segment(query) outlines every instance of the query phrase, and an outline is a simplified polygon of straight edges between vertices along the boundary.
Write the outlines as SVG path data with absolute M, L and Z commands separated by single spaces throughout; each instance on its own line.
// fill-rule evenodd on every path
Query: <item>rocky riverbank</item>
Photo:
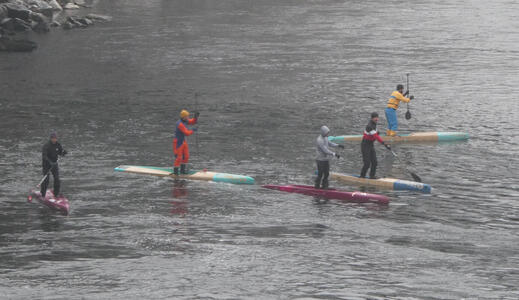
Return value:
M 92 25 L 98 22 L 106 22 L 111 20 L 112 17 L 93 14 L 89 14 L 87 9 L 95 5 L 94 0 L 0 0 L 0 51 L 31 51 L 37 48 L 37 44 L 29 40 L 26 33 L 33 32 L 44 34 L 50 31 L 52 27 L 60 27 L 66 30 L 77 28 L 84 28 Z M 64 9 L 68 12 L 63 13 Z

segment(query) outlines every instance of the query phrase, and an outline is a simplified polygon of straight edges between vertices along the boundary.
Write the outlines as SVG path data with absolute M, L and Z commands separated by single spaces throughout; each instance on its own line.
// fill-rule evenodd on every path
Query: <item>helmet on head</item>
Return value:
M 403 90 L 404 88 L 405 87 L 401 84 L 398 84 L 396 88 L 398 90 Z
M 379 114 L 376 112 L 372 112 L 371 114 L 371 118 L 379 117 Z
M 330 131 L 330 129 L 326 126 L 322 126 L 321 129 L 321 134 L 323 137 L 327 135 Z
M 57 133 L 54 131 L 53 130 L 50 134 L 50 138 L 52 139 L 53 138 L 57 138 Z
M 189 117 L 189 112 L 187 110 L 183 110 L 180 112 L 180 116 L 181 118 L 185 118 Z

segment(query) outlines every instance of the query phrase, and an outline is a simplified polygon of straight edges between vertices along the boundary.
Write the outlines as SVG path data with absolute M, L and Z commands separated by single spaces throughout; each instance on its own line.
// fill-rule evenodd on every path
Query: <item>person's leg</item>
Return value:
M 386 135 L 389 136 L 390 136 L 391 131 L 390 129 L 392 124 L 391 123 L 390 118 L 389 114 L 390 116 L 390 110 L 389 108 L 385 108 L 385 114 L 387 125 Z
M 46 193 L 49 182 L 49 176 L 46 176 L 45 180 L 42 183 L 40 187 L 40 191 L 43 198 L 45 198 Z M 49 168 L 45 168 L 44 166 L 42 174 L 43 173 L 44 177 L 46 175 L 49 170 L 50 166 Z
M 53 176 L 54 184 L 54 188 L 53 192 L 55 196 L 55 197 L 59 197 L 60 189 L 60 184 L 59 169 L 57 165 L 51 170 Z
M 177 161 L 178 159 L 177 139 L 175 138 L 173 141 L 172 145 L 174 157 L 175 157 L 173 167 L 173 174 L 178 175 L 179 175 L 179 171 L 178 168 L 180 164 L 180 161 Z
M 180 169 L 180 173 L 183 174 L 188 174 L 186 166 L 189 160 L 189 152 L 188 145 L 185 141 L 184 144 L 182 146 L 182 157 Z
M 361 150 L 363 161 L 363 166 L 361 170 L 360 176 L 361 178 L 365 178 L 367 171 L 370 167 L 371 161 L 369 157 L 369 148 L 365 143 L 361 143 Z
M 378 165 L 375 148 L 373 146 L 371 150 L 369 156 L 371 164 L 370 175 L 370 179 L 375 179 L 377 165 Z
M 173 150 L 175 158 L 174 163 L 173 173 L 176 175 L 179 175 L 179 168 L 181 161 L 181 155 L 179 154 L 180 150 L 178 146 L 177 148 L 177 141 L 176 137 L 173 141 Z
M 330 166 L 329 161 L 324 161 L 323 168 L 323 174 L 322 185 L 322 189 L 324 189 L 328 188 L 329 183 L 328 182 L 329 172 Z
M 316 161 L 317 165 L 318 172 L 314 187 L 317 189 L 320 188 L 321 180 L 323 176 L 323 171 L 322 166 L 320 161 Z
M 396 131 L 398 127 L 397 116 L 396 110 L 391 108 L 386 108 L 385 111 L 386 119 L 388 124 L 387 129 L 387 133 L 385 133 L 389 136 L 393 136 L 396 135 Z
M 398 129 L 398 119 L 396 110 L 394 110 L 394 120 L 393 124 L 394 124 L 393 128 L 390 130 L 394 131 L 395 134 L 395 136 Z

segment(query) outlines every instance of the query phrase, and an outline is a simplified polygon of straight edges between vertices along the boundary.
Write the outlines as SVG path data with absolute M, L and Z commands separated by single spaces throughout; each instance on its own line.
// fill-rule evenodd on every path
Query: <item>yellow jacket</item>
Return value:
M 389 108 L 398 109 L 398 108 L 400 101 L 407 102 L 405 103 L 410 102 L 410 99 L 405 97 L 398 91 L 394 91 L 391 95 L 388 101 L 387 106 Z

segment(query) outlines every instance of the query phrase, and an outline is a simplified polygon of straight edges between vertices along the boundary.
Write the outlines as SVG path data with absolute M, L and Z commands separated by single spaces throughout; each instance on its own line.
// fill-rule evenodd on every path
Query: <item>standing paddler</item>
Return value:
M 360 176 L 361 178 L 365 178 L 368 169 L 370 169 L 370 179 L 376 179 L 375 175 L 376 173 L 377 161 L 376 154 L 374 146 L 374 141 L 376 140 L 386 147 L 389 151 L 391 149 L 390 145 L 384 143 L 378 132 L 376 128 L 379 118 L 378 112 L 372 112 L 370 120 L 364 131 L 363 138 L 361 144 L 361 149 L 363 160 L 363 165 Z
M 404 86 L 402 84 L 398 84 L 395 91 L 391 94 L 387 104 L 387 108 L 385 109 L 385 113 L 388 124 L 388 126 L 386 134 L 389 136 L 396 136 L 396 132 L 398 129 L 398 122 L 396 110 L 397 110 L 401 101 L 408 103 L 410 100 L 414 99 L 414 96 L 410 96 L 410 98 L 406 98 L 410 91 L 406 91 L 403 95 Z
M 41 185 L 41 189 L 40 189 L 42 197 L 45 198 L 46 193 L 49 182 L 49 177 L 50 177 L 48 173 L 52 173 L 54 181 L 54 186 L 53 193 L 55 197 L 59 197 L 60 189 L 60 183 L 58 163 L 58 156 L 65 156 L 67 153 L 60 144 L 57 139 L 57 135 L 55 132 L 51 132 L 49 141 L 45 143 L 42 149 L 42 163 L 43 175 L 46 176 Z
M 316 142 L 317 154 L 316 160 L 317 164 L 318 172 L 314 187 L 317 189 L 321 188 L 324 189 L 328 188 L 328 182 L 329 172 L 330 166 L 329 161 L 334 157 L 340 158 L 340 155 L 331 151 L 329 148 L 332 147 L 338 147 L 344 149 L 344 145 L 339 145 L 329 141 L 328 136 L 331 130 L 326 126 L 321 126 L 321 134 L 317 138 Z
M 189 129 L 185 126 L 189 125 L 193 125 L 197 123 L 200 113 L 195 111 L 194 118 L 189 118 L 190 113 L 186 110 L 182 110 L 180 113 L 180 120 L 176 124 L 175 136 L 173 142 L 173 151 L 175 156 L 174 167 L 174 174 L 179 176 L 179 166 L 180 168 L 180 174 L 187 174 L 186 164 L 188 163 L 189 157 L 189 151 L 187 141 L 185 137 L 193 134 L 198 128 Z

